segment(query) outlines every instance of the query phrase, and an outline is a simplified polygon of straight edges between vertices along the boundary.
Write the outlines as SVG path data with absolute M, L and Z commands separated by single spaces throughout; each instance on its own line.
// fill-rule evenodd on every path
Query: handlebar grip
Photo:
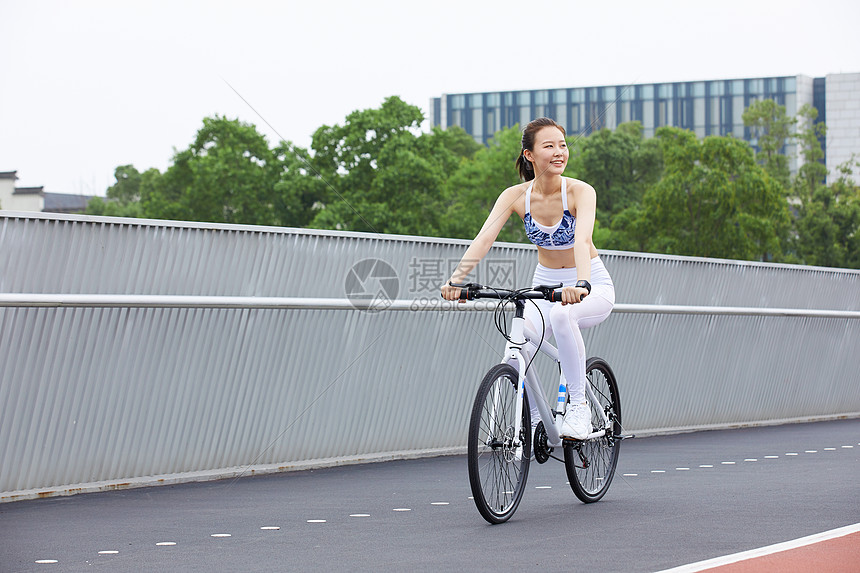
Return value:
M 460 293 L 459 299 L 462 300 L 472 300 L 473 296 L 472 297 L 473 292 L 466 288 L 461 288 Z
M 562 302 L 562 289 L 551 291 L 548 294 L 548 300 L 552 302 Z M 589 295 L 585 294 L 580 297 L 580 302 Z

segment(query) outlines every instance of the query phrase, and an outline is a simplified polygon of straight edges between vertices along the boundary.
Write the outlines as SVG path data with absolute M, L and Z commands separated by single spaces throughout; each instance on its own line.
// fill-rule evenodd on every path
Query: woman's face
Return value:
M 525 151 L 525 158 L 531 161 L 534 168 L 535 175 L 552 174 L 561 175 L 565 170 L 569 157 L 569 152 L 564 135 L 561 130 L 553 126 L 547 126 L 540 129 L 536 134 L 533 149 Z

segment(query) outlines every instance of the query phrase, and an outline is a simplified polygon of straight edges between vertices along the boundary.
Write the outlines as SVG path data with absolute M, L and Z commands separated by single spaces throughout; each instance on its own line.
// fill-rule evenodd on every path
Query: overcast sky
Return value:
M 82 1 L 0 0 L 0 171 L 18 170 L 18 186 L 44 186 L 46 191 L 103 195 L 118 164 L 166 170 L 175 149 L 186 149 L 206 116 L 218 114 L 256 124 L 273 145 L 279 138 L 225 82 L 229 82 L 283 138 L 307 148 L 314 129 L 341 122 L 351 111 L 379 106 L 386 97 L 396 95 L 427 112 L 429 99 L 447 93 L 548 88 L 804 74 L 816 77 L 838 72 L 860 72 L 860 3 L 855 0 L 780 1 L 724 0 L 717 2 L 649 0 L 602 1 L 338 0 L 201 2 L 148 0 Z

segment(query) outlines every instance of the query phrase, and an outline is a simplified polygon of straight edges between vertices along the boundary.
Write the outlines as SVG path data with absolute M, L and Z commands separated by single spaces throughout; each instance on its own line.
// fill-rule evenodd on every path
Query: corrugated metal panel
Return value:
M 497 360 L 503 343 L 486 312 L 366 312 L 355 310 L 216 308 L 56 308 L 0 307 L 0 493 L 77 484 L 300 461 L 463 446 L 474 389 L 486 369 Z M 344 298 L 346 273 L 358 260 L 373 257 L 389 262 L 399 277 L 399 299 L 437 299 L 434 268 L 445 272 L 461 256 L 465 242 L 358 234 L 100 218 L 0 213 L 0 293 L 50 293 Z M 860 412 L 858 373 L 860 321 L 851 318 L 618 313 L 585 336 L 589 353 L 607 358 L 620 379 L 626 427 L 632 431 L 698 427 Z M 603 256 L 616 282 L 620 303 L 860 310 L 859 272 L 609 252 Z M 499 269 L 509 264 L 517 285 L 529 283 L 535 259 L 533 247 L 502 244 L 489 254 Z M 554 385 L 555 369 L 544 361 L 539 371 L 548 390 Z

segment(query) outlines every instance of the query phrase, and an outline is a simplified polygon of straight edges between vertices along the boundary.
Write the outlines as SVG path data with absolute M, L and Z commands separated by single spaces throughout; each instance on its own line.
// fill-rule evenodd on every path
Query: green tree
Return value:
M 141 174 L 133 165 L 124 165 L 116 167 L 115 172 L 116 182 L 106 190 L 106 198 L 94 197 L 89 201 L 86 211 L 87 214 L 126 217 L 145 217 L 146 215 L 140 201 L 142 189 L 146 189 L 150 186 L 153 179 L 157 179 L 162 174 L 154 167 Z
M 800 208 L 797 223 L 798 238 L 796 247 L 797 253 L 805 264 L 831 267 L 860 268 L 860 190 L 851 177 L 857 162 L 852 161 L 840 167 L 840 176 L 829 186 L 817 185 L 811 195 L 806 196 Z
M 753 260 L 779 258 L 782 250 L 781 243 L 788 230 L 788 209 L 778 184 L 756 163 L 751 149 L 746 142 L 729 137 L 710 136 L 699 142 L 691 131 L 665 127 L 658 130 L 657 137 L 662 146 L 665 168 L 663 179 L 647 191 L 636 224 L 643 237 L 648 235 L 648 250 L 673 254 Z
M 750 128 L 754 138 L 757 140 L 758 152 L 756 156 L 758 161 L 773 179 L 777 181 L 787 192 L 790 188 L 790 172 L 788 158 L 783 152 L 786 143 L 792 136 L 793 129 L 797 122 L 795 118 L 788 116 L 785 107 L 770 99 L 754 101 L 742 114 L 744 125 Z
M 407 139 L 400 137 L 405 134 L 415 137 L 424 116 L 419 108 L 407 104 L 397 97 L 390 97 L 384 101 L 380 108 L 355 111 L 348 115 L 344 125 L 322 126 L 314 133 L 311 146 L 314 152 L 313 166 L 330 190 L 329 199 L 317 213 L 311 223 L 312 227 L 378 232 L 385 232 L 384 198 L 368 196 L 377 174 L 378 160 L 383 149 L 390 141 L 402 146 Z
M 449 200 L 441 230 L 444 236 L 457 238 L 472 239 L 478 233 L 496 201 L 503 190 L 520 182 L 519 176 L 515 166 L 515 161 L 521 150 L 521 132 L 518 124 L 496 133 L 487 146 L 477 151 L 472 158 L 462 161 L 457 169 L 447 181 L 448 196 Z M 512 216 L 499 234 L 499 241 L 522 242 L 526 240 L 522 222 Z
M 420 133 L 419 128 L 424 116 L 417 107 L 406 104 L 397 97 L 386 99 L 380 108 L 357 111 L 348 116 L 343 126 L 324 126 L 315 133 L 312 146 L 315 152 L 312 162 L 329 189 L 327 204 L 317 211 L 311 223 L 313 227 L 388 233 L 427 235 L 441 235 L 446 208 L 446 181 L 461 162 L 481 148 L 461 129 L 435 129 L 428 133 Z
M 592 185 L 597 192 L 597 217 L 604 225 L 610 225 L 615 215 L 629 207 L 640 204 L 645 190 L 659 180 L 662 170 L 662 157 L 659 142 L 652 139 L 644 139 L 642 126 L 638 121 L 620 124 L 616 130 L 602 129 L 581 140 L 579 150 L 573 154 L 572 171 L 580 178 Z
M 278 223 L 274 209 L 275 199 L 274 188 L 281 171 L 277 155 L 253 125 L 217 116 L 203 119 L 203 126 L 188 149 L 177 152 L 159 184 L 141 194 L 141 201 L 148 217 L 232 223 L 273 225 Z
M 823 162 L 824 154 L 821 143 L 826 133 L 826 127 L 824 123 L 816 122 L 818 115 L 818 111 L 808 104 L 804 104 L 798 112 L 798 129 L 795 135 L 798 144 L 801 163 L 794 180 L 794 188 L 795 194 L 802 201 L 807 200 L 813 196 L 819 187 L 825 184 L 827 169 Z

